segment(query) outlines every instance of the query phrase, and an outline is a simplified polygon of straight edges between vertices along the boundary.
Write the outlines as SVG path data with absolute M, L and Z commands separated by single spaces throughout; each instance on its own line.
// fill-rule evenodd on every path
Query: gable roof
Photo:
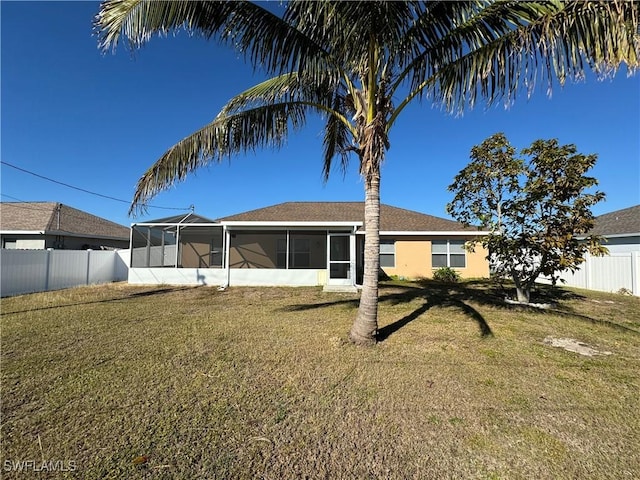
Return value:
M 129 228 L 102 218 L 57 202 L 0 202 L 0 231 L 24 232 L 42 232 L 49 234 L 84 236 L 91 238 L 109 238 L 129 240 Z
M 604 214 L 596 217 L 594 229 L 589 233 L 604 236 L 611 235 L 640 234 L 640 205 L 631 207 Z
M 364 202 L 287 202 L 218 219 L 221 222 L 352 222 L 356 224 L 364 222 Z M 460 223 L 450 220 L 392 206 L 381 204 L 380 231 L 385 232 L 410 232 L 463 231 L 478 232 L 476 228 L 466 228 Z

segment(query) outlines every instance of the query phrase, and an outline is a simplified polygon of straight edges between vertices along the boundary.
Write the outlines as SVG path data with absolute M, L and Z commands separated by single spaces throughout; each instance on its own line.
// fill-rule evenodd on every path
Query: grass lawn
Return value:
M 572 290 L 542 290 L 538 295 L 554 306 L 549 312 L 502 304 L 502 294 L 486 282 L 468 282 L 453 286 L 427 282 L 423 284 L 382 284 L 380 322 L 382 342 L 371 348 L 358 348 L 344 341 L 357 308 L 357 295 L 324 293 L 316 288 L 233 288 L 220 292 L 213 288 L 143 287 L 120 284 L 81 288 L 3 299 L 1 316 L 2 478 L 227 478 L 338 478 L 621 479 L 640 478 L 640 298 Z M 546 336 L 574 338 L 610 355 L 583 356 L 544 344 Z M 21 461 L 32 461 L 21 474 L 14 469 Z M 55 472 L 33 473 L 43 463 Z

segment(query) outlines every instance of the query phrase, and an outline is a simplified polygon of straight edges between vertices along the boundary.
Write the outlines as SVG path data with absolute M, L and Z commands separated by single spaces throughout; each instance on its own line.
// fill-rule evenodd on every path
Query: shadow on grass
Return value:
M 449 285 L 438 284 L 439 288 L 417 288 L 416 291 L 410 291 L 410 300 L 417 298 L 423 298 L 425 301 L 423 305 L 404 317 L 394 322 L 379 329 L 377 335 L 377 340 L 380 342 L 384 341 L 391 335 L 412 321 L 418 318 L 428 310 L 433 307 L 448 307 L 460 309 L 467 316 L 477 323 L 482 337 L 488 337 L 493 336 L 493 332 L 484 317 L 474 308 L 464 301 L 464 297 L 459 289 L 454 289 Z M 384 295 L 379 299 L 384 302 L 385 298 Z
M 7 312 L 1 311 L 0 316 L 10 315 L 30 312 L 55 309 L 69 307 L 94 304 L 110 303 L 115 302 L 156 295 L 180 291 L 198 287 L 188 286 L 190 287 L 181 287 L 165 288 L 132 293 L 125 296 L 99 300 L 93 300 L 81 302 L 62 304 L 51 305 L 16 311 L 11 311 Z
M 472 280 L 454 284 L 444 283 L 426 279 L 414 284 L 381 283 L 379 287 L 379 301 L 383 304 L 397 305 L 423 299 L 423 304 L 409 314 L 378 330 L 377 340 L 381 342 L 434 307 L 446 307 L 459 309 L 468 317 L 477 323 L 481 337 L 492 337 L 493 333 L 487 321 L 477 309 L 470 305 L 470 302 L 503 310 L 522 311 L 544 315 L 550 313 L 604 326 L 623 331 L 640 334 L 639 331 L 610 321 L 593 318 L 577 312 L 564 302 L 571 300 L 581 300 L 586 298 L 579 293 L 548 285 L 537 285 L 532 295 L 534 301 L 554 305 L 553 309 L 542 309 L 527 305 L 509 304 L 504 301 L 510 292 L 501 284 L 487 280 Z M 284 309 L 288 311 L 303 311 L 342 305 L 349 305 L 355 309 L 360 301 L 356 298 L 338 300 L 305 305 L 293 305 Z
M 481 336 L 485 337 L 492 336 L 493 332 L 483 316 L 474 308 L 466 302 L 468 295 L 464 293 L 468 290 L 462 285 L 445 284 L 433 282 L 426 286 L 388 284 L 380 284 L 379 302 L 384 304 L 397 305 L 410 302 L 417 299 L 425 301 L 422 305 L 409 314 L 394 322 L 379 329 L 376 339 L 381 342 L 406 325 L 415 320 L 431 308 L 438 306 L 443 307 L 451 307 L 459 309 L 478 324 Z M 309 304 L 288 306 L 283 309 L 287 311 L 304 311 L 340 305 L 348 305 L 354 308 L 358 306 L 359 300 L 356 298 Z

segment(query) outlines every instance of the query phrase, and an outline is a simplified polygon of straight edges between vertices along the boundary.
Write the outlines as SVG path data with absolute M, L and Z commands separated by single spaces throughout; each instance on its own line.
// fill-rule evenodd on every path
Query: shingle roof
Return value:
M 287 202 L 222 218 L 218 221 L 233 221 L 310 222 L 364 222 L 364 202 Z M 413 211 L 382 204 L 380 231 L 464 231 L 477 232 L 476 228 L 466 228 L 458 222 Z
M 0 229 L 7 231 L 29 231 L 64 232 L 91 237 L 103 237 L 129 240 L 129 228 L 83 211 L 55 202 L 24 202 L 18 203 L 0 202 Z
M 596 217 L 595 228 L 589 233 L 597 235 L 603 235 L 640 234 L 640 205 L 631 207 L 604 214 Z

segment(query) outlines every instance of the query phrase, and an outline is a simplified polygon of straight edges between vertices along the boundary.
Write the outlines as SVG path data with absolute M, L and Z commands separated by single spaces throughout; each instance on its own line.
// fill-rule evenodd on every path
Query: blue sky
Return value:
M 165 150 L 212 119 L 227 99 L 260 80 L 234 51 L 186 34 L 156 39 L 132 55 L 122 47 L 115 54 L 99 52 L 91 24 L 100 4 L 91 2 L 2 2 L 1 7 L 1 160 L 45 176 L 92 191 L 130 201 L 137 179 Z M 539 138 L 558 138 L 561 143 L 575 143 L 580 153 L 598 153 L 599 160 L 593 171 L 608 199 L 593 209 L 597 215 L 640 203 L 640 74 L 628 78 L 624 67 L 613 80 L 599 82 L 589 76 L 586 82 L 556 87 L 550 99 L 544 87 L 537 88 L 530 100 L 522 94 L 508 111 L 501 104 L 487 109 L 481 105 L 457 118 L 423 103 L 408 108 L 390 136 L 391 147 L 382 170 L 382 202 L 446 218 L 445 206 L 452 198 L 446 188 L 469 161 L 469 150 L 495 132 L 503 131 L 515 147 L 522 148 Z M 325 185 L 321 175 L 321 120 L 312 118 L 304 130 L 291 136 L 288 145 L 280 151 L 260 150 L 205 169 L 153 199 L 153 205 L 186 208 L 193 204 L 199 214 L 214 218 L 286 201 L 362 201 L 365 192 L 354 160 L 345 177 L 337 170 Z M 2 201 L 58 201 L 126 225 L 135 220 L 127 216 L 128 205 L 83 193 L 37 178 L 3 165 L 1 169 Z M 172 215 L 178 211 L 153 209 L 135 221 Z

